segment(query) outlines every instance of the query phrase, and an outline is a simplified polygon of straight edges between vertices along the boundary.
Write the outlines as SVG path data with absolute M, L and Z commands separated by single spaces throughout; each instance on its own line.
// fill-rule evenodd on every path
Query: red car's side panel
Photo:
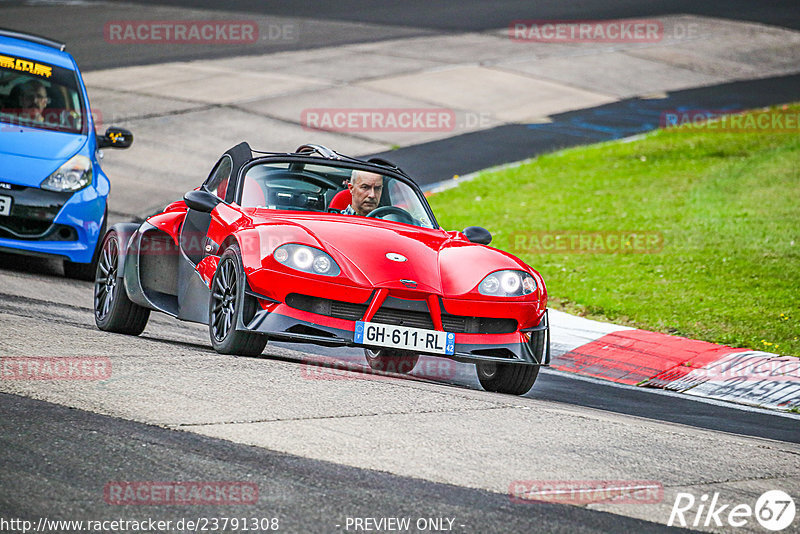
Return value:
M 205 283 L 210 287 L 211 285 L 211 281 L 215 273 L 219 263 L 220 257 L 218 256 L 208 255 L 196 266 L 196 269 Z
M 207 233 L 208 237 L 217 245 L 221 245 L 229 235 L 237 229 L 252 226 L 252 220 L 240 211 L 240 210 L 220 202 L 211 213 L 211 218 Z M 249 244 L 245 243 L 246 247 Z M 244 249 L 242 251 L 244 255 Z
M 179 203 L 174 203 L 167 207 L 170 210 L 150 217 L 146 220 L 161 231 L 171 236 L 177 246 L 179 242 L 180 231 L 186 212 L 185 204 L 180 203 L 184 209 L 180 209 L 175 205 Z

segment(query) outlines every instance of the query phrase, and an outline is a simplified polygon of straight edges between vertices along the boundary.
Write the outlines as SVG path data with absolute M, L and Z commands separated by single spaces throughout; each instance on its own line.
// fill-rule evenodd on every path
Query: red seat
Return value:
M 334 209 L 341 211 L 351 204 L 352 198 L 349 189 L 344 189 L 336 194 L 330 203 L 329 208 Z

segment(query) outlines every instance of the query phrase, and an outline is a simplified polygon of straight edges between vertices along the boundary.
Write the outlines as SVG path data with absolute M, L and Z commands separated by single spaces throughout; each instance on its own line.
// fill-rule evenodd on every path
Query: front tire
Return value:
M 538 375 L 539 369 L 539 365 L 506 364 L 487 362 L 476 364 L 477 375 L 482 387 L 487 391 L 516 395 L 523 395 L 531 389 Z
M 211 284 L 211 296 L 209 300 L 209 334 L 213 348 L 220 354 L 235 354 L 249 356 L 258 356 L 264 349 L 268 340 L 264 335 L 236 330 L 237 318 L 240 310 L 246 323 L 254 316 L 257 306 L 255 299 L 245 294 L 245 277 L 238 246 L 234 244 L 225 250 L 221 258 Z
M 111 230 L 104 236 L 96 266 L 94 282 L 94 313 L 96 325 L 100 330 L 130 335 L 140 335 L 145 328 L 151 311 L 134 303 L 128 298 L 121 275 L 118 271 L 120 253 L 122 249 L 119 236 L 116 231 Z
M 366 358 L 369 365 L 374 370 L 404 374 L 410 373 L 414 368 L 419 358 L 419 354 L 414 354 L 386 349 L 376 351 L 369 349 L 364 349 Z

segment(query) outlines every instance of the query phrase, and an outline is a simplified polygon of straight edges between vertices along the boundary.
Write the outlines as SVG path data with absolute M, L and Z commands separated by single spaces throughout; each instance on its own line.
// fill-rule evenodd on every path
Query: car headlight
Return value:
M 292 268 L 305 272 L 328 276 L 337 276 L 340 272 L 340 268 L 333 259 L 325 252 L 319 249 L 308 246 L 296 244 L 286 244 L 277 248 L 273 253 L 273 257 L 280 263 Z
M 80 155 L 76 155 L 65 163 L 43 181 L 39 186 L 43 189 L 60 192 L 73 192 L 81 189 L 92 183 L 92 163 L 88 157 Z
M 502 270 L 490 274 L 483 279 L 479 285 L 478 288 L 480 294 L 489 296 L 510 297 L 524 296 L 534 292 L 537 287 L 535 279 L 528 273 L 523 271 L 509 270 Z

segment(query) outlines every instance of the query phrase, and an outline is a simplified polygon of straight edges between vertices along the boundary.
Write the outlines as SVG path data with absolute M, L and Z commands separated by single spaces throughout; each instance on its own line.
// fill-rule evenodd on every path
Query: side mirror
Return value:
M 127 148 L 131 146 L 133 142 L 133 134 L 126 129 L 114 127 L 109 127 L 103 136 L 98 136 L 98 148 L 104 148 L 108 147 L 115 148 Z
M 189 208 L 200 212 L 209 213 L 222 201 L 213 194 L 205 190 L 201 189 L 202 190 L 194 190 L 187 192 L 184 196 L 184 201 Z
M 492 236 L 490 232 L 484 228 L 476 226 L 471 226 L 464 229 L 462 233 L 465 235 L 470 242 L 487 245 L 492 241 Z

